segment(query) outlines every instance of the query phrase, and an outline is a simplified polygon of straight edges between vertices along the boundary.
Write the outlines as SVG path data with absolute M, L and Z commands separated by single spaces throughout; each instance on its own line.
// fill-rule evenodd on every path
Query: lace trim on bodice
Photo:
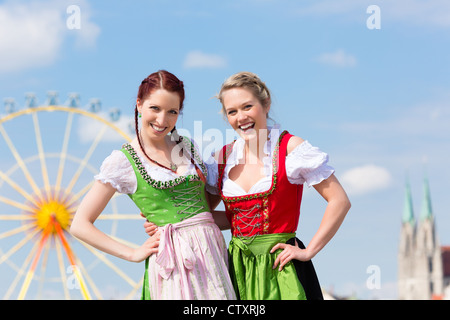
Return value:
M 137 153 L 131 145 L 128 143 L 123 145 L 123 146 L 128 152 L 134 161 L 135 165 L 141 176 L 147 183 L 153 187 L 160 189 L 166 189 L 183 183 L 187 181 L 197 181 L 201 180 L 198 174 L 182 176 L 180 176 L 174 179 L 166 181 L 159 181 L 154 179 L 149 175 L 141 161 Z M 204 169 L 204 165 L 201 159 L 198 163 Z M 206 172 L 206 167 L 203 171 Z

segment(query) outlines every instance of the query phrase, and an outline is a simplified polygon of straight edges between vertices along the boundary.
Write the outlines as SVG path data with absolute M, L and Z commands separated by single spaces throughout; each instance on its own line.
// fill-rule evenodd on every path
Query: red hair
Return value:
M 180 98 L 180 112 L 182 109 L 185 96 L 184 87 L 183 82 L 171 73 L 165 70 L 160 70 L 151 74 L 141 82 L 141 84 L 139 87 L 137 98 L 142 101 L 146 99 L 153 91 L 160 89 L 164 89 L 170 92 L 173 92 L 178 94 Z
M 180 103 L 179 110 L 182 111 L 185 96 L 184 85 L 182 81 L 178 79 L 175 75 L 165 70 L 160 70 L 151 74 L 146 78 L 142 81 L 139 87 L 137 97 L 141 102 L 149 97 L 154 90 L 163 89 L 178 94 L 180 99 Z M 138 142 L 141 148 L 145 155 L 149 158 L 144 149 L 140 138 L 139 131 L 138 115 L 137 104 L 135 107 L 135 129 Z M 172 132 L 176 129 L 174 128 Z

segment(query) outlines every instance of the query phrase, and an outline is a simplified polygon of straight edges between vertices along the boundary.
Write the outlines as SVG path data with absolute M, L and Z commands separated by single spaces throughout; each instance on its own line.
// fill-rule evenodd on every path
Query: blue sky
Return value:
M 61 104 L 72 91 L 80 94 L 80 106 L 86 106 L 91 98 L 101 99 L 103 111 L 120 108 L 124 127 L 132 115 L 137 88 L 141 80 L 158 69 L 168 69 L 184 81 L 187 95 L 184 112 L 177 126 L 193 132 L 194 121 L 201 121 L 202 129 L 230 129 L 219 113 L 220 105 L 214 97 L 223 81 L 231 74 L 244 70 L 256 72 L 266 83 L 273 93 L 272 118 L 292 133 L 310 141 L 329 154 L 337 175 L 348 192 L 353 206 L 341 229 L 329 245 L 314 259 L 323 287 L 342 295 L 354 294 L 363 298 L 396 298 L 397 251 L 406 180 L 410 180 L 416 216 L 420 213 L 424 176 L 429 179 L 433 208 L 441 243 L 450 244 L 450 217 L 445 195 L 450 186 L 450 126 L 450 55 L 450 4 L 443 0 L 358 1 L 354 0 L 293 1 L 255 0 L 225 1 L 4 1 L 0 2 L 0 98 L 14 98 L 19 109 L 25 102 L 25 93 L 34 91 L 41 105 L 45 102 L 47 91 L 58 91 Z M 306 187 L 298 234 L 306 244 L 319 226 L 325 203 L 313 190 Z M 367 268 L 373 265 L 380 267 L 381 289 L 369 289 L 366 284 L 368 277 Z M 380 29 L 368 29 L 366 22 L 371 17 L 366 8 L 376 4 L 380 10 Z M 75 4 L 80 12 L 79 28 L 71 29 L 66 25 L 73 13 L 65 10 Z M 6 170 L 12 164 L 3 156 L 0 160 L 0 170 Z M 100 166 L 101 158 L 93 165 Z

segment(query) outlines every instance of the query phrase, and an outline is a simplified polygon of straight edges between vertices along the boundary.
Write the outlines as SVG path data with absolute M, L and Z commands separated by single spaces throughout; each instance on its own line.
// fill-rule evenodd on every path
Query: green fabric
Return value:
M 185 179 L 168 187 L 155 187 L 142 177 L 141 173 L 137 167 L 140 163 L 136 164 L 129 152 L 125 149 L 122 150 L 132 165 L 137 179 L 137 189 L 135 193 L 128 195 L 144 215 L 148 221 L 152 222 L 158 226 L 162 226 L 179 222 L 201 212 L 209 211 L 209 207 L 206 198 L 204 184 L 197 176 L 189 176 Z
M 306 300 L 305 292 L 299 280 L 294 266 L 292 262 L 287 263 L 281 271 L 272 268 L 276 258 L 282 250 L 280 249 L 270 255 L 271 248 L 278 243 L 284 243 L 296 234 L 283 234 L 269 234 L 256 236 L 252 239 L 232 237 L 229 247 L 230 270 L 230 274 L 237 296 L 242 300 Z
M 120 149 L 126 156 L 131 163 L 137 179 L 137 188 L 135 193 L 128 195 L 144 215 L 148 221 L 152 222 L 158 226 L 163 226 L 167 224 L 174 224 L 202 212 L 210 211 L 205 192 L 204 184 L 197 175 L 190 175 L 186 177 L 182 177 L 163 183 L 154 180 L 148 175 L 139 159 L 136 155 L 134 150 L 130 152 L 125 148 Z M 144 280 L 141 297 L 142 300 L 151 300 L 149 286 L 148 275 L 149 257 L 145 262 Z
M 149 284 L 148 275 L 148 271 L 149 259 L 148 257 L 145 261 L 145 270 L 144 275 L 142 292 L 141 296 L 141 300 L 151 300 Z

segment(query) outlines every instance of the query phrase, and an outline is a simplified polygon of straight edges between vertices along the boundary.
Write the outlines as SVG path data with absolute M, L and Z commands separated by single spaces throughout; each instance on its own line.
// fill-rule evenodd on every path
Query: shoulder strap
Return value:
M 277 153 L 274 158 L 276 162 L 275 165 L 276 173 L 278 174 L 281 172 L 285 173 L 285 164 L 287 153 L 287 146 L 290 139 L 293 135 L 291 134 L 287 131 L 283 131 L 280 135 L 278 142 L 277 151 Z
M 206 183 L 206 179 L 205 174 L 207 174 L 207 171 L 202 159 L 198 154 L 193 142 L 188 138 L 185 136 L 181 136 L 181 141 L 184 145 L 185 146 L 189 148 L 190 156 L 190 160 L 191 162 L 194 166 L 198 175 L 203 182 Z M 197 162 L 198 164 L 197 166 L 194 160 L 194 158 Z M 198 165 L 202 167 L 202 171 L 198 166 Z
M 226 166 L 227 159 L 231 152 L 233 148 L 234 144 L 236 140 L 234 140 L 234 141 L 228 144 L 223 146 L 219 154 L 218 175 L 218 188 L 221 193 L 222 188 L 224 171 Z

